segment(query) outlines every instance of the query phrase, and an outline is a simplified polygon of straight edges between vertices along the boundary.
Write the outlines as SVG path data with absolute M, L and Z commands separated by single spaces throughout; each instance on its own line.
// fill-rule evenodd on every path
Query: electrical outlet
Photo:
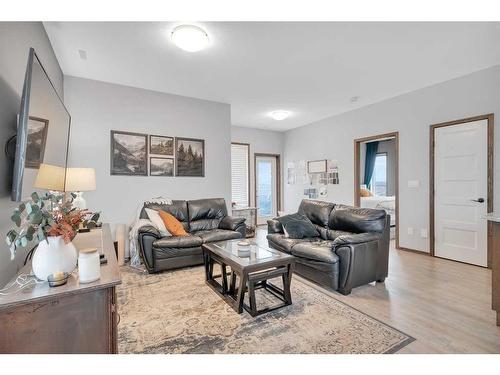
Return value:
M 428 238 L 428 233 L 427 229 L 421 229 L 420 234 L 422 238 Z
M 414 234 L 414 230 L 413 227 L 408 227 L 407 230 L 408 235 L 412 235 Z

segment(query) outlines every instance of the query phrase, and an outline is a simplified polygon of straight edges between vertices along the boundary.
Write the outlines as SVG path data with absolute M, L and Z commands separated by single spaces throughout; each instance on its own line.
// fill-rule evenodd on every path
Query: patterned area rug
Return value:
M 121 270 L 123 283 L 118 289 L 118 307 L 121 319 L 119 326 L 118 344 L 120 353 L 333 353 L 393 353 L 415 339 L 335 299 L 295 276 L 292 282 L 293 305 L 253 318 L 246 312 L 238 314 L 204 283 L 204 272 L 202 267 L 189 268 L 152 275 L 124 266 Z M 269 294 L 262 291 L 257 297 L 259 303 L 269 304 Z

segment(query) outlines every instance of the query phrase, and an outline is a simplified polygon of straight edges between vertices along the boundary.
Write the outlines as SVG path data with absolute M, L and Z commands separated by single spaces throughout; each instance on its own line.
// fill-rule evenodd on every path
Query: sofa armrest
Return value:
M 161 238 L 161 235 L 158 229 L 151 225 L 147 225 L 140 227 L 138 231 L 139 234 L 145 234 L 153 236 L 157 238 L 157 239 Z
M 138 231 L 138 239 L 140 251 L 145 265 L 148 272 L 154 272 L 153 242 L 161 238 L 160 232 L 154 227 L 150 225 L 142 226 Z
M 245 223 L 245 218 L 227 216 L 220 221 L 219 227 L 220 229 L 231 230 L 235 231 L 237 227 Z
M 377 280 L 379 236 L 375 235 L 363 234 L 364 235 L 341 236 L 343 239 L 334 240 L 334 250 L 339 259 L 339 291 L 343 294 L 349 294 L 354 287 L 364 285 Z
M 245 218 L 226 216 L 221 221 L 219 225 L 219 229 L 229 230 L 236 231 L 240 233 L 243 239 L 246 235 L 246 227 L 245 223 L 246 219 Z
M 269 219 L 271 220 L 267 220 L 268 228 L 268 234 L 279 233 L 284 233 L 283 227 L 281 223 L 276 219 Z

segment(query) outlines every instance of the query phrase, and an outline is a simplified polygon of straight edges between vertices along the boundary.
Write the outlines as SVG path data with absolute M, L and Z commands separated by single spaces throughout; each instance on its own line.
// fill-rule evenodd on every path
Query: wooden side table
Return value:
M 73 242 L 76 248 L 95 247 L 106 256 L 108 262 L 101 266 L 101 278 L 95 282 L 84 284 L 79 283 L 77 269 L 70 277 L 66 285 L 50 288 L 47 282 L 37 284 L 20 292 L 0 297 L 0 353 L 55 354 L 69 353 L 78 354 L 95 353 L 117 353 L 117 331 L 118 317 L 115 288 L 121 281 L 119 270 L 110 231 L 109 225 L 103 224 L 102 229 L 94 229 L 87 233 L 81 233 L 76 236 Z M 27 264 L 20 272 L 28 275 L 31 271 L 31 264 Z

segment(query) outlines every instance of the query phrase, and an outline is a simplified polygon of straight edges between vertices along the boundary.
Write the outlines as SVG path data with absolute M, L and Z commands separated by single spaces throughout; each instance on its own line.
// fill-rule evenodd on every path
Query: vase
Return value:
M 39 243 L 34 253 L 32 261 L 32 268 L 33 272 L 38 279 L 46 281 L 48 276 L 59 271 L 70 273 L 74 270 L 77 264 L 78 254 L 76 249 L 72 242 L 66 244 L 61 236 L 51 236 Z

